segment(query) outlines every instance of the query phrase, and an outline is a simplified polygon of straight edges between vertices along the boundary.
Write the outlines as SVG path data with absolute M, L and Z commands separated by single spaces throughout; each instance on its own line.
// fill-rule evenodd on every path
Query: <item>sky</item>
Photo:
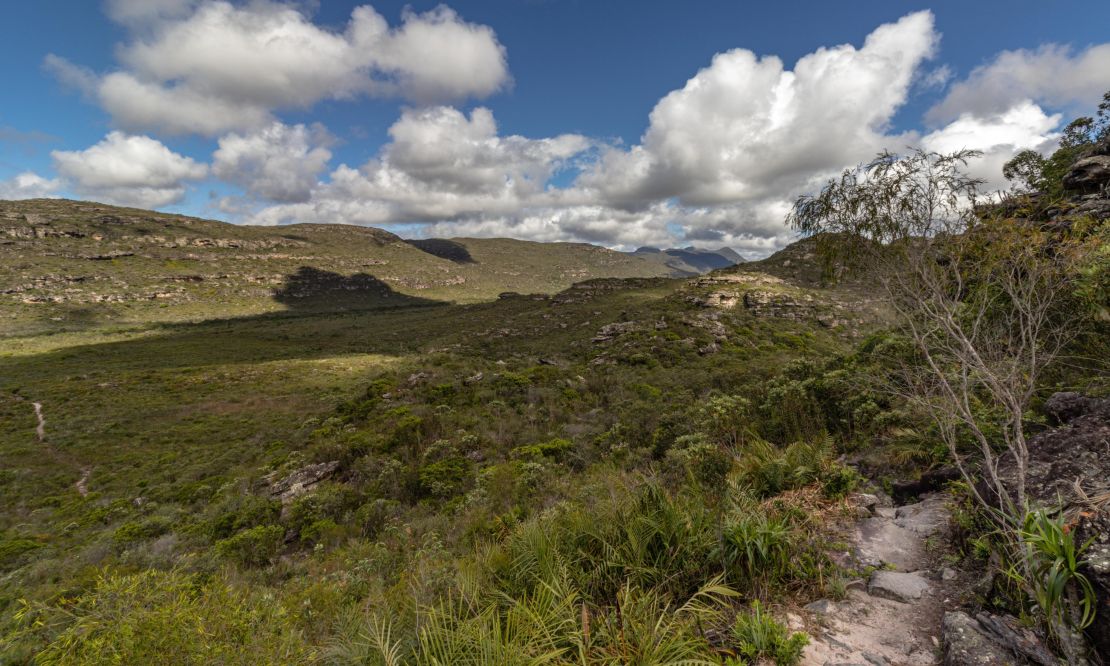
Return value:
M 1110 2 L 916 2 L 857 0 L 850 3 L 628 0 L 472 0 L 357 3 L 344 0 L 41 0 L 0 6 L 0 81 L 0 200 L 57 196 L 190 214 L 244 224 L 343 223 L 379 226 L 409 237 L 504 236 L 543 241 L 584 241 L 627 250 L 643 245 L 732 247 L 751 259 L 781 248 L 794 237 L 784 221 L 793 199 L 884 149 L 981 150 L 970 170 L 994 188 L 1005 188 L 1000 166 L 1020 149 L 1051 150 L 1067 121 L 1092 112 L 1110 85 Z

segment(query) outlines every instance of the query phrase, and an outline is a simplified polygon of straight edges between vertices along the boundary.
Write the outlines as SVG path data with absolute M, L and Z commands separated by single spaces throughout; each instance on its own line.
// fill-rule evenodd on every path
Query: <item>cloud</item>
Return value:
M 860 49 L 849 45 L 820 49 L 801 58 L 789 71 L 777 57 L 760 58 L 750 51 L 738 49 L 715 55 L 710 66 L 697 73 L 684 87 L 665 96 L 650 113 L 650 124 L 639 146 L 627 151 L 615 149 L 605 155 L 596 169 L 580 178 L 581 187 L 597 190 L 604 199 L 633 206 L 672 196 L 696 206 L 787 196 L 819 174 L 853 163 L 898 140 L 884 134 L 896 110 L 904 103 L 916 70 L 933 52 L 939 39 L 930 12 L 918 12 L 873 30 Z
M 391 141 L 359 169 L 341 165 L 312 190 L 309 200 L 262 209 L 251 220 L 258 223 L 315 222 L 421 225 L 416 233 L 519 236 L 542 240 L 576 240 L 626 247 L 687 243 L 730 245 L 753 256 L 779 249 L 793 236 L 783 221 L 794 197 L 844 167 L 872 157 L 881 148 L 902 148 L 917 136 L 889 133 L 890 121 L 920 76 L 920 67 L 933 53 L 939 40 L 930 12 L 918 12 L 873 30 L 861 47 L 846 45 L 818 49 L 787 69 L 781 60 L 738 49 L 716 55 L 708 66 L 656 104 L 641 142 L 631 147 L 603 146 L 575 134 L 543 139 L 499 135 L 492 113 L 481 107 L 467 115 L 449 106 L 406 110 L 389 131 Z M 579 173 L 568 187 L 554 187 L 552 177 L 568 171 Z
M 332 139 L 322 126 L 307 127 L 302 124 L 289 126 L 276 122 L 261 130 L 247 134 L 230 134 L 219 139 L 219 146 L 213 156 L 212 172 L 217 177 L 240 186 L 253 196 L 280 202 L 299 202 L 308 200 L 320 174 L 326 169 L 331 158 L 331 153 L 326 146 Z
M 984 179 L 986 190 L 1006 189 L 1007 185 L 1001 174 L 1003 165 L 1020 150 L 1032 149 L 1042 153 L 1051 151 L 1059 135 L 1053 131 L 1060 125 L 1061 118 L 1059 114 L 1049 115 L 1030 100 L 1023 100 L 1004 112 L 991 114 L 981 117 L 967 112 L 945 127 L 923 136 L 920 144 L 927 150 L 948 153 L 963 149 L 983 151 L 983 156 L 970 162 L 968 171 L 970 175 Z
M 331 173 L 328 182 L 315 187 L 309 202 L 266 208 L 253 219 L 256 223 L 273 224 L 290 221 L 344 222 L 362 224 L 384 224 L 392 222 L 425 222 L 460 218 L 470 215 L 513 214 L 526 207 L 546 204 L 552 196 L 545 186 L 556 171 L 592 146 L 587 138 L 572 134 L 542 139 L 499 135 L 493 115 L 487 108 L 475 108 L 469 116 L 451 106 L 405 110 L 389 130 L 391 139 L 378 156 L 356 169 L 343 164 Z
M 425 237 L 471 236 L 476 237 L 520 237 L 547 242 L 588 242 L 629 250 L 645 245 L 668 247 L 691 244 L 715 249 L 724 246 L 732 247 L 748 258 L 759 258 L 784 247 L 795 239 L 783 220 L 789 204 L 779 203 L 737 206 L 691 207 L 666 201 L 655 203 L 643 210 L 631 211 L 599 204 L 530 209 L 513 216 L 475 215 L 452 221 L 422 225 L 415 233 Z
M 945 64 L 922 74 L 919 78 L 917 82 L 921 89 L 930 90 L 943 90 L 953 78 L 954 74 L 949 66 Z
M 13 200 L 54 197 L 61 188 L 60 182 L 55 179 L 47 179 L 29 171 L 18 174 L 9 180 L 0 181 L 0 200 Z
M 165 87 L 157 83 L 144 82 L 127 73 L 117 72 L 101 78 L 97 92 L 101 104 L 119 126 L 132 129 L 144 128 L 160 130 L 172 135 L 193 133 L 214 136 L 230 129 L 258 127 L 273 121 L 267 107 L 217 97 L 186 86 Z
M 92 70 L 72 63 L 65 59 L 54 54 L 48 54 L 43 60 L 43 68 L 65 86 L 75 89 L 85 96 L 91 98 L 96 96 L 98 85 L 98 77 Z
M 111 19 L 123 25 L 140 28 L 148 28 L 158 23 L 168 20 L 183 18 L 193 11 L 199 0 L 108 0 L 105 4 L 105 11 Z
M 632 147 L 604 144 L 576 134 L 539 138 L 500 134 L 492 112 L 481 106 L 468 113 L 450 106 L 426 104 L 439 98 L 486 94 L 507 84 L 503 50 L 489 28 L 467 24 L 445 7 L 421 15 L 407 11 L 394 29 L 370 7 L 356 7 L 344 32 L 324 31 L 291 6 L 260 2 L 239 9 L 222 2 L 199 2 L 187 12 L 147 19 L 149 36 L 136 39 L 120 53 L 125 70 L 100 78 L 98 94 L 118 121 L 210 135 L 240 127 L 219 139 L 211 173 L 244 189 L 246 196 L 221 199 L 219 207 L 253 223 L 328 222 L 398 226 L 422 235 L 522 236 L 539 240 L 585 241 L 629 248 L 641 245 L 728 245 L 754 257 L 785 246 L 794 235 L 783 222 L 796 195 L 819 187 L 826 178 L 885 149 L 899 150 L 917 142 L 931 150 L 979 149 L 987 153 L 971 169 L 997 184 L 1002 163 L 1021 148 L 1049 149 L 1060 121 L 1027 98 L 991 112 L 964 112 L 925 136 L 891 131 L 891 120 L 915 89 L 945 87 L 952 74 L 943 66 L 924 69 L 940 42 L 931 12 L 917 12 L 876 28 L 861 44 L 818 48 L 788 68 L 780 59 L 740 49 L 720 53 L 682 87 L 664 96 L 650 112 L 647 131 Z M 272 110 L 362 94 L 405 96 L 423 105 L 404 109 L 389 130 L 389 141 L 362 165 L 330 167 L 330 140 L 324 128 L 273 121 Z M 61 168 L 58 173 L 87 190 L 131 192 L 133 199 L 171 201 L 181 197 L 184 181 L 203 177 L 204 166 L 193 162 L 169 178 L 137 177 L 125 183 L 93 183 Z M 162 165 L 185 159 L 151 139 L 115 133 L 103 142 L 148 141 L 158 146 Z
M 64 82 L 95 96 L 117 125 L 129 131 L 161 131 L 173 134 L 194 133 L 212 136 L 231 130 L 254 130 L 271 123 L 275 109 L 306 109 L 323 100 L 354 98 L 361 95 L 400 97 L 422 104 L 489 96 L 510 84 L 505 50 L 490 27 L 465 22 L 450 8 L 440 7 L 424 13 L 405 11 L 400 25 L 392 28 L 370 5 L 355 8 L 343 32 L 318 26 L 294 5 L 258 0 L 241 7 L 215 0 L 193 2 L 116 0 L 108 4 L 108 13 L 130 29 L 130 41 L 119 48 L 120 69 L 100 77 L 51 53 L 44 64 Z
M 203 179 L 207 174 L 207 166 L 173 152 L 159 141 L 146 136 L 133 136 L 116 131 L 108 134 L 102 141 L 83 151 L 52 151 L 56 172 L 80 195 L 119 205 L 154 208 L 179 201 L 184 197 L 186 181 Z
M 1085 108 L 1093 106 L 1110 87 L 1110 44 L 1094 45 L 1076 53 L 1068 46 L 1049 44 L 1034 50 L 1001 51 L 990 63 L 974 69 L 966 79 L 953 85 L 945 98 L 926 113 L 926 119 L 934 123 L 947 122 L 967 113 L 982 117 L 1006 112 L 1026 100 L 1059 108 L 1074 106 Z

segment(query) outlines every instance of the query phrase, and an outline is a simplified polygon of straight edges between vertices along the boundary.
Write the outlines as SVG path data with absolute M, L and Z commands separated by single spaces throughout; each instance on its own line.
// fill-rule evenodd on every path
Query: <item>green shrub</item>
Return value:
M 457 494 L 462 491 L 465 484 L 469 479 L 471 464 L 467 459 L 460 456 L 453 456 L 422 466 L 419 472 L 419 480 L 423 492 L 433 497 L 441 498 L 448 498 Z
M 289 506 L 286 523 L 290 529 L 299 534 L 307 527 L 323 519 L 332 519 L 336 524 L 346 522 L 348 518 L 362 503 L 364 497 L 351 488 L 343 484 L 331 482 L 325 482 L 318 485 L 315 490 L 296 499 Z
M 824 474 L 820 480 L 823 493 L 827 498 L 842 498 L 846 496 L 856 488 L 861 480 L 859 474 L 849 467 L 835 465 Z
M 254 526 L 275 523 L 280 513 L 280 503 L 269 498 L 247 493 L 237 493 L 222 503 L 215 516 L 206 522 L 203 528 L 208 538 L 213 541 L 226 538 L 240 531 Z
M 113 540 L 118 544 L 126 544 L 141 540 L 155 538 L 170 531 L 171 524 L 168 519 L 161 517 L 151 517 L 144 520 L 126 522 L 116 529 L 113 534 Z
M 761 589 L 787 579 L 792 569 L 792 560 L 797 554 L 793 530 L 785 518 L 770 516 L 763 510 L 753 507 L 750 511 L 740 513 L 730 518 L 722 529 L 718 560 L 724 564 L 730 583 L 752 589 Z
M 518 447 L 510 450 L 510 457 L 520 459 L 551 457 L 549 458 L 561 459 L 568 452 L 574 449 L 574 444 L 569 440 L 560 438 L 556 438 L 545 442 Z
M 271 563 L 278 553 L 283 541 L 285 531 L 280 525 L 259 525 L 240 532 L 228 538 L 216 542 L 215 547 L 217 554 L 245 566 L 263 566 Z
M 93 590 L 67 602 L 67 609 L 24 607 L 19 617 L 26 625 L 57 633 L 46 637 L 47 643 L 34 662 L 46 666 L 88 666 L 124 664 L 240 665 L 306 663 L 312 661 L 311 649 L 293 625 L 293 616 L 271 598 L 253 596 L 235 589 L 218 579 L 206 582 L 188 573 L 149 571 L 133 575 L 104 574 Z
M 5 568 L 16 564 L 24 554 L 43 547 L 43 544 L 36 541 L 24 538 L 6 538 L 0 541 L 0 568 Z
M 717 395 L 712 397 L 699 407 L 695 414 L 695 423 L 698 430 L 704 433 L 715 442 L 728 446 L 742 445 L 751 436 L 752 422 L 752 408 L 751 401 L 739 395 Z
M 708 489 L 719 489 L 723 487 L 725 480 L 733 465 L 733 456 L 719 445 L 708 442 L 700 435 L 679 437 L 672 448 L 666 452 L 666 465 L 673 475 L 677 472 L 681 472 L 681 476 Z
M 303 543 L 314 545 L 325 544 L 332 544 L 336 543 L 343 537 L 345 530 L 341 527 L 331 518 L 323 518 L 303 527 L 300 531 L 299 535 Z
M 827 435 L 810 441 L 795 442 L 781 449 L 763 440 L 755 440 L 748 445 L 739 460 L 737 480 L 740 485 L 747 488 L 757 497 L 764 498 L 819 481 L 831 471 L 837 470 L 832 463 L 833 449 L 831 439 Z
M 791 633 L 786 627 L 764 612 L 759 601 L 753 601 L 750 614 L 739 614 L 732 629 L 737 654 L 743 660 L 729 660 L 729 666 L 771 660 L 778 666 L 792 666 L 800 661 L 802 653 L 809 640 L 805 634 L 800 632 Z

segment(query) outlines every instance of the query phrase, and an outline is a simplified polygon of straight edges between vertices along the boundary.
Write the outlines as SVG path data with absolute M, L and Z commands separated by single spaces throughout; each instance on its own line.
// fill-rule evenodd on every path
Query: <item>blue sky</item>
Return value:
M 780 219 L 786 203 L 828 175 L 887 146 L 974 147 L 988 152 L 978 169 L 1000 186 L 997 169 L 1007 156 L 1022 148 L 1050 149 L 1058 125 L 1094 107 L 1110 80 L 1110 3 L 1076 2 L 689 2 L 590 0 L 515 0 L 436 2 L 374 2 L 366 12 L 355 2 L 248 2 L 229 5 L 213 0 L 112 0 L 7 3 L 0 11 L 4 103 L 0 105 L 0 196 L 60 195 L 185 212 L 238 222 L 271 223 L 310 221 L 372 224 L 422 235 L 504 235 L 545 240 L 583 240 L 615 246 L 686 243 L 731 245 L 750 255 L 765 253 L 789 239 Z

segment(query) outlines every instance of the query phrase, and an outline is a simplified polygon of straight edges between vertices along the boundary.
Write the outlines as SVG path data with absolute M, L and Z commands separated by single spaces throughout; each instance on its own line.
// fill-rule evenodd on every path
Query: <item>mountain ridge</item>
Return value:
M 299 302 L 301 306 L 331 307 L 342 301 L 345 307 L 389 307 L 406 299 L 461 303 L 488 301 L 505 292 L 553 294 L 583 280 L 603 277 L 626 278 L 673 277 L 680 274 L 664 264 L 586 243 L 546 243 L 504 238 L 406 239 L 379 228 L 340 224 L 240 225 L 176 214 L 62 199 L 0 201 L 0 302 L 10 311 L 0 324 L 0 334 L 41 329 L 44 321 L 117 323 L 192 319 L 270 312 L 290 306 L 274 298 L 292 282 L 320 277 L 341 292 L 317 297 L 318 303 Z M 365 290 L 374 297 L 361 301 L 352 295 Z M 362 274 L 374 279 L 337 280 Z

